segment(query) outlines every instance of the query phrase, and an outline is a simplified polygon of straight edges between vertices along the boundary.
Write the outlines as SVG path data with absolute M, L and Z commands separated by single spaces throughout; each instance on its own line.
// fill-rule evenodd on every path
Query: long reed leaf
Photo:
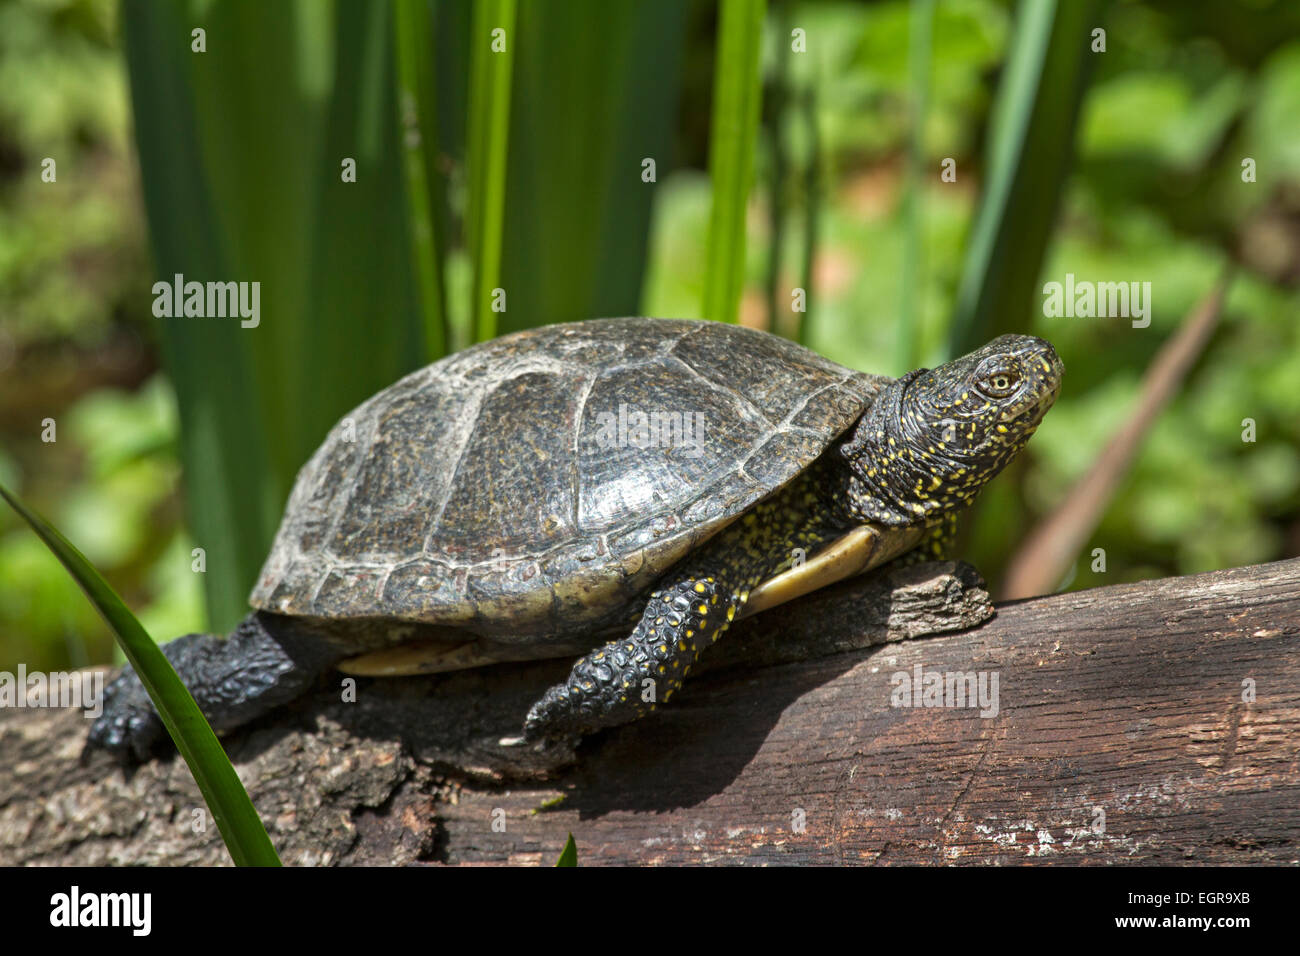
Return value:
M 483 341 L 497 336 L 496 290 L 500 285 L 513 60 L 518 39 L 515 32 L 516 0 L 480 0 L 475 4 L 472 37 L 468 146 L 469 206 L 466 225 L 474 268 L 470 312 L 477 341 Z
M 509 295 L 507 312 L 497 315 L 499 333 L 562 321 L 636 314 L 640 304 L 652 202 L 671 161 L 673 120 L 679 97 L 686 5 L 682 0 L 660 0 L 654 4 L 610 3 L 605 0 L 567 0 L 561 3 L 531 3 L 520 6 L 516 31 L 519 38 L 514 66 L 501 282 Z
M 709 166 L 713 193 L 702 317 L 725 322 L 736 322 L 745 277 L 746 207 L 753 174 L 753 161 L 760 113 L 761 91 L 760 57 L 765 0 L 721 0 L 713 94 Z
M 790 52 L 784 41 L 790 33 L 790 3 L 778 3 L 773 7 L 774 31 L 779 39 L 775 63 L 770 80 L 768 101 L 760 111 L 764 118 L 765 132 L 771 155 L 771 181 L 768 188 L 768 207 L 770 235 L 765 292 L 767 309 L 766 331 L 786 333 L 782 319 L 788 312 L 780 283 L 787 223 L 787 176 L 790 165 L 785 132 L 785 125 L 791 102 Z
M 155 268 L 160 281 L 256 283 L 260 305 L 257 325 L 242 328 L 240 317 L 160 316 L 162 353 L 178 398 L 190 528 L 206 557 L 205 589 L 211 630 L 226 631 L 246 613 L 246 598 L 271 542 L 294 475 L 340 415 L 424 361 L 422 318 L 416 306 L 393 81 L 393 33 L 388 5 L 352 0 L 307 4 L 188 3 L 126 3 L 121 10 L 137 143 Z
M 923 203 L 925 184 L 928 180 L 926 167 L 925 128 L 929 98 L 932 36 L 934 15 L 934 0 L 913 0 L 910 9 L 909 38 L 909 81 L 911 100 L 907 182 L 904 189 L 902 212 L 904 235 L 901 281 L 902 290 L 895 348 L 894 373 L 901 374 L 915 367 L 920 362 L 917 347 L 917 326 L 920 320 L 920 304 L 923 292 L 924 228 Z
M 431 189 L 439 182 L 435 166 L 438 133 L 436 72 L 430 59 L 435 37 L 429 0 L 397 0 L 394 6 L 394 24 L 396 33 L 399 94 L 398 110 L 404 136 L 404 165 L 415 272 L 419 287 L 427 358 L 432 362 L 450 351 L 442 257 L 446 242 L 441 232 L 441 217 Z
M 821 231 L 821 206 L 824 196 L 823 184 L 825 180 L 823 165 L 825 161 L 818 121 L 818 88 L 815 76 L 803 92 L 802 106 L 809 144 L 806 166 L 804 172 L 804 222 L 801 264 L 801 287 L 804 291 L 804 311 L 800 314 L 797 339 L 800 345 L 811 347 L 813 340 L 812 316 L 815 297 L 816 263 Z

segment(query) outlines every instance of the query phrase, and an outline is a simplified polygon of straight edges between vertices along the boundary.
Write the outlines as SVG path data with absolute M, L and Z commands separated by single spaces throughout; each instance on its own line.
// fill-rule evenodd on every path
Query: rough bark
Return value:
M 359 682 L 357 702 L 343 703 L 335 683 L 226 740 L 229 750 L 286 864 L 552 863 L 571 830 L 583 863 L 1295 863 L 1300 856 L 1300 559 L 1189 577 L 1114 586 L 1001 605 L 994 619 L 979 577 L 966 565 L 923 565 L 830 589 L 748 621 L 717 646 L 678 699 L 647 720 L 590 738 L 574 752 L 503 745 L 543 687 L 565 675 L 568 661 L 510 665 L 435 677 Z M 87 722 L 78 712 L 19 709 L 0 716 L 0 863 L 227 863 L 215 826 L 196 831 L 204 806 L 183 761 L 159 760 L 127 773 L 102 754 L 82 753 Z M 974 672 L 999 678 L 996 715 L 968 707 L 894 706 L 899 678 L 928 672 Z

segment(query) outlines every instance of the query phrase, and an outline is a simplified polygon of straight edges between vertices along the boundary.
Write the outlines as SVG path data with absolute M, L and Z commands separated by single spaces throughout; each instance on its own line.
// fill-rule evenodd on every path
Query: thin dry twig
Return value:
M 1004 601 L 1053 592 L 1097 526 L 1123 478 L 1127 475 L 1148 432 L 1207 344 L 1217 324 L 1231 276 L 1230 268 L 1206 297 L 1193 310 L 1175 335 L 1161 348 L 1146 373 L 1131 417 L 1113 436 L 1090 470 L 1076 483 L 1059 506 L 1030 533 L 1009 564 L 1000 596 Z

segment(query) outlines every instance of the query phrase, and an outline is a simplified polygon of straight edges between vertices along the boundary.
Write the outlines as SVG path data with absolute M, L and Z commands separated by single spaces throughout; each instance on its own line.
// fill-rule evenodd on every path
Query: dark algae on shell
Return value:
M 231 729 L 292 698 L 332 666 L 358 673 L 423 673 L 511 660 L 581 655 L 566 682 L 547 691 L 526 716 L 527 738 L 572 737 L 637 718 L 674 697 L 696 659 L 752 601 L 766 605 L 838 580 L 815 556 L 836 548 L 851 553 L 853 574 L 905 553 L 939 554 L 955 516 L 1022 448 L 1058 394 L 1063 367 L 1049 343 L 1027 336 L 1004 336 L 965 357 L 894 380 L 850 370 L 775 335 L 721 323 L 635 318 L 587 321 L 526 331 L 478 345 L 405 377 L 342 418 L 298 476 L 269 556 L 249 600 L 254 610 L 229 640 L 190 634 L 164 649 L 217 729 Z M 111 684 L 91 742 L 142 759 L 166 736 L 130 668 Z

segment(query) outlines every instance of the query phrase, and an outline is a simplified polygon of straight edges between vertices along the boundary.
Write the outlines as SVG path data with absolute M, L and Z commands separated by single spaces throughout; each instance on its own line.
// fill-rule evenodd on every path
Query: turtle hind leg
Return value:
M 550 688 L 531 708 L 524 725 L 525 740 L 580 735 L 635 720 L 671 699 L 703 649 L 719 638 L 748 596 L 748 588 L 734 589 L 715 574 L 701 573 L 685 575 L 652 594 L 631 636 L 609 643 L 584 656 L 574 666 L 566 682 Z
M 282 618 L 257 612 L 246 617 L 227 639 L 205 634 L 184 635 L 161 648 L 215 731 L 232 730 L 301 695 L 323 673 L 345 656 L 320 636 L 301 631 Z M 142 762 L 172 746 L 170 738 L 145 689 L 130 664 L 105 689 L 102 713 L 89 730 L 88 746 L 108 750 L 124 761 Z

